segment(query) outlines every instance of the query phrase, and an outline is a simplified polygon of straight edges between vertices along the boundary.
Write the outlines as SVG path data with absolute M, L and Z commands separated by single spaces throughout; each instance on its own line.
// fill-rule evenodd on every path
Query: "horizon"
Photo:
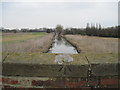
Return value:
M 55 29 L 55 27 L 44 27 L 32 28 L 25 27 L 19 28 L 8 28 L 0 27 L 0 29 L 3 28 L 3 29 L 7 29 L 11 30 L 16 29 L 20 30 L 23 29 L 29 29 L 27 30 L 34 29 L 44 29 L 42 28 L 51 29 Z M 81 29 L 85 29 L 87 27 L 65 27 L 67 28 L 63 27 L 63 29 L 72 28 Z M 113 26 L 105 27 L 101 27 L 102 29 L 109 28 L 116 27 L 120 26 L 120 25 L 116 25 L 118 26 Z M 95 26 L 95 28 L 96 28 L 96 27 Z

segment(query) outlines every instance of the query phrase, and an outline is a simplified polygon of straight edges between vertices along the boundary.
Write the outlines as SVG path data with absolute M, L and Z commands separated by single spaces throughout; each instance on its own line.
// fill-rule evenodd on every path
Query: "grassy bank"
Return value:
M 75 46 L 77 47 L 77 50 L 78 48 L 80 52 L 80 56 L 85 56 L 83 57 L 87 56 L 90 60 L 92 62 L 100 62 L 98 63 L 103 62 L 113 62 L 118 60 L 118 39 L 116 38 L 112 38 L 96 37 L 87 36 L 75 35 L 65 35 L 65 38 Z M 74 57 L 75 59 L 75 56 Z
M 20 33 L 14 34 L 16 33 L 11 33 L 3 34 L 2 45 L 2 51 L 5 52 L 10 52 L 8 53 L 15 52 L 21 52 L 19 53 L 23 52 L 21 53 L 25 52 L 23 53 L 28 52 L 40 52 L 42 53 L 47 51 L 50 46 L 52 42 L 53 34 L 49 34 L 42 32 L 36 32 L 34 33 Z
M 92 53 L 90 52 L 95 53 L 107 53 L 105 52 L 110 53 L 118 53 L 118 39 L 116 38 L 110 38 L 96 37 L 85 36 L 75 35 L 67 35 L 65 36 L 67 40 L 68 40 L 79 48 L 77 49 L 80 49 L 82 54 L 83 53 Z

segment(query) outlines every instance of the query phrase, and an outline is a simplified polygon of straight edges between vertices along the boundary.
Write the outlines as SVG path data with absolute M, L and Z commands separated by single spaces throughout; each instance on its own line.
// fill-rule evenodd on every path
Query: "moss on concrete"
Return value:
M 14 53 L 10 54 L 6 59 L 5 62 L 14 63 L 27 64 L 54 64 L 54 60 L 55 54 L 51 54 L 47 53 L 48 54 L 42 53 Z M 5 53 L 2 55 L 4 56 L 7 54 Z
M 76 54 L 72 55 L 72 56 L 74 60 L 72 63 L 73 64 L 88 64 L 88 63 L 85 57 L 86 56 L 91 64 L 100 64 L 105 63 L 103 64 L 108 63 L 118 63 L 118 54 L 116 53 L 87 53 L 85 54 Z
M 90 62 L 91 63 L 96 63 L 94 64 L 101 63 L 118 63 L 118 54 L 116 53 L 89 53 L 85 54 Z
M 56 64 L 55 62 L 55 58 L 57 54 L 58 55 L 60 54 L 46 53 L 9 53 L 8 57 L 7 54 L 8 54 L 7 52 L 3 52 L 2 54 L 3 60 L 7 55 L 7 57 L 4 62 L 14 63 L 27 64 Z M 112 53 L 87 53 L 85 54 L 76 54 L 70 55 L 73 59 L 73 61 L 68 64 L 84 65 L 89 63 L 87 61 L 85 57 L 86 55 L 87 57 L 90 62 L 90 63 L 94 64 L 105 63 L 118 63 L 118 54 Z
M 72 64 L 79 64 L 83 65 L 88 64 L 87 60 L 85 59 L 83 55 L 79 54 L 73 54 L 75 55 L 71 55 L 74 60 L 73 60 Z

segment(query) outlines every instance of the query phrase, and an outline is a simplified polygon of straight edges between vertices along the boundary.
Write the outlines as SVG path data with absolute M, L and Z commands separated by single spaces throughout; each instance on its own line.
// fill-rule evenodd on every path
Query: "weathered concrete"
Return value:
M 34 77 L 32 76 L 45 77 L 87 77 L 88 75 L 89 65 L 59 65 L 55 64 L 51 65 L 39 64 L 21 64 L 17 63 L 19 64 L 9 63 L 3 63 L 3 72 L 2 72 L 4 76 L 29 76 Z M 91 68 L 91 74 L 94 76 L 109 76 L 118 75 L 118 64 L 99 64 L 95 65 L 92 65 Z
M 38 64 L 20 64 L 8 63 L 4 63 L 3 66 L 3 72 L 2 72 L 4 76 L 29 76 L 34 77 L 34 76 L 38 77 L 36 76 L 41 77 L 87 77 L 88 65 L 78 65 L 80 66 L 76 65 L 65 65 L 67 66 L 61 65 L 56 65 L 58 64 L 54 65 L 56 64 L 52 65 Z
M 93 62 L 91 57 L 89 57 L 89 61 L 86 60 L 84 56 L 80 55 L 70 55 L 68 56 L 72 59 L 74 59 L 69 62 L 65 63 L 65 61 L 61 64 L 59 64 L 55 62 L 56 58 L 55 57 L 59 54 L 50 54 L 32 53 L 27 53 L 29 54 L 24 53 L 18 54 L 20 53 L 16 53 L 8 56 L 3 62 L 3 75 L 6 76 L 22 76 L 39 77 L 88 77 L 89 75 L 90 74 L 94 76 L 109 76 L 118 75 L 118 65 L 117 60 L 115 60 L 111 58 L 111 60 L 106 60 L 106 62 L 103 60 L 102 62 L 102 58 L 97 58 L 100 60 L 93 60 Z M 64 58 L 64 59 L 68 60 L 65 58 Z
M 85 87 L 90 88 L 88 87 L 97 88 L 97 87 L 104 88 L 118 88 L 119 85 L 118 84 L 119 79 L 118 76 L 118 65 L 117 60 L 111 59 L 111 60 L 102 61 L 102 58 L 98 58 L 98 60 L 92 60 L 92 57 L 88 57 L 88 61 L 84 56 L 80 55 L 70 55 L 68 56 L 72 59 L 71 60 L 70 62 L 64 62 L 68 60 L 64 57 L 65 60 L 62 60 L 61 56 L 59 59 L 60 60 L 64 61 L 61 63 L 56 62 L 58 57 L 56 59 L 55 57 L 59 54 L 35 54 L 37 53 L 29 54 L 16 54 L 16 53 L 8 56 L 2 63 L 3 69 L 2 73 L 3 77 L 2 80 L 4 89 L 5 88 L 78 88 Z M 73 58 L 73 62 L 72 60 Z
M 111 63 L 113 64 L 109 63 L 105 64 L 106 63 L 102 64 L 95 64 L 97 65 L 93 64 L 91 67 L 93 77 L 94 76 L 105 76 L 114 75 L 112 76 L 117 75 L 118 75 L 118 63 Z

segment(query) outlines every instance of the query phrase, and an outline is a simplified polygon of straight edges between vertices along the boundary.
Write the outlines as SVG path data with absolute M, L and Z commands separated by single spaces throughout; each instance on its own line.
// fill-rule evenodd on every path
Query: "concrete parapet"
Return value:
M 110 60 L 103 61 L 99 61 L 103 59 L 93 61 L 91 57 L 89 60 L 86 60 L 83 56 L 79 55 L 69 55 L 74 59 L 73 61 L 69 63 L 65 63 L 59 64 L 54 61 L 56 56 L 54 53 L 53 55 L 49 54 L 46 55 L 42 54 L 20 54 L 16 54 L 16 56 L 12 55 L 9 55 L 2 63 L 2 73 L 3 77 L 2 79 L 4 87 L 19 87 L 24 88 L 30 87 L 35 88 L 43 88 L 41 87 L 50 88 L 64 88 L 68 87 L 68 88 L 87 87 L 95 87 L 93 88 L 100 87 L 113 87 L 117 88 L 118 86 L 119 77 L 118 76 L 118 66 L 117 60 L 113 62 L 113 60 L 109 61 Z M 23 85 L 27 85 L 29 86 L 25 86 L 23 87 Z
M 91 65 L 91 66 L 90 68 L 88 64 L 86 65 L 67 65 L 51 64 L 27 64 L 11 63 L 3 63 L 3 72 L 2 72 L 4 76 L 28 76 L 35 77 L 33 76 L 38 77 L 86 77 L 88 76 L 88 72 L 92 72 L 90 74 L 94 76 L 109 76 L 118 75 L 118 65 L 117 63 L 111 64 L 97 64 Z
M 114 75 L 118 75 L 118 63 L 102 63 L 104 64 L 99 64 L 91 65 L 91 68 L 93 76 L 105 76 Z
M 3 72 L 2 72 L 4 76 L 28 76 L 35 77 L 33 76 L 38 77 L 87 77 L 88 65 L 60 65 L 54 64 L 52 65 L 48 64 L 50 65 L 40 64 L 42 65 L 38 64 L 26 64 L 10 63 L 3 63 Z

